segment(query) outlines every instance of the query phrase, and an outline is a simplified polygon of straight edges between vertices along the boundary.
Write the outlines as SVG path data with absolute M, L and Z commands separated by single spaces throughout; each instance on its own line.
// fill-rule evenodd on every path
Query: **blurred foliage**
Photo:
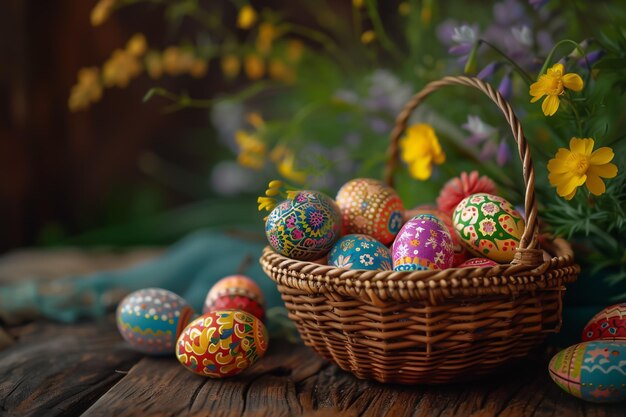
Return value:
M 586 246 L 580 253 L 600 268 L 611 268 L 623 280 L 626 261 L 625 223 L 626 187 L 624 156 L 626 69 L 626 4 L 614 1 L 503 0 L 495 3 L 421 0 L 380 2 L 375 0 L 292 2 L 277 8 L 243 0 L 213 2 L 194 0 L 100 0 L 91 16 L 93 25 L 105 24 L 112 12 L 125 7 L 161 7 L 166 28 L 174 34 L 190 20 L 200 25 L 196 34 L 159 48 L 138 33 L 101 67 L 82 69 L 68 103 L 74 110 L 83 110 L 106 96 L 106 88 L 121 86 L 144 73 L 156 81 L 144 99 L 163 101 L 165 112 L 192 109 L 209 112 L 211 124 L 205 133 L 207 173 L 190 173 L 164 162 L 145 161 L 147 175 L 199 199 L 211 197 L 207 202 L 159 215 L 164 203 L 147 191 L 136 195 L 136 209 L 129 210 L 128 225 L 110 227 L 68 240 L 74 243 L 106 242 L 114 244 L 141 242 L 165 242 L 199 226 L 254 225 L 261 216 L 254 213 L 254 199 L 245 195 L 260 191 L 268 179 L 281 177 L 296 187 L 311 187 L 333 194 L 348 179 L 360 176 L 381 178 L 390 131 L 405 102 L 426 83 L 446 75 L 474 74 L 492 84 L 513 106 L 522 122 L 533 153 L 539 207 L 549 230 Z M 432 124 L 446 154 L 446 163 L 436 166 L 428 181 L 417 181 L 404 169 L 398 171 L 396 186 L 407 207 L 433 202 L 445 182 L 463 171 L 476 169 L 496 180 L 502 195 L 515 203 L 523 203 L 521 165 L 509 130 L 497 108 L 479 93 L 455 88 L 435 94 L 412 115 L 410 122 Z M 594 149 L 610 146 L 616 154 L 617 178 L 606 178 L 607 191 L 597 197 L 582 185 L 571 202 L 560 197 L 550 183 L 547 165 L 561 147 L 567 149 L 572 137 L 595 139 Z M 544 115 L 539 102 L 530 104 L 529 86 L 556 63 L 563 63 L 566 72 L 582 77 L 585 86 L 580 93 L 565 89 L 558 97 L 561 106 L 553 117 Z M 197 97 L 188 92 L 170 91 L 158 84 L 164 77 L 201 76 L 220 76 L 230 92 L 212 97 Z

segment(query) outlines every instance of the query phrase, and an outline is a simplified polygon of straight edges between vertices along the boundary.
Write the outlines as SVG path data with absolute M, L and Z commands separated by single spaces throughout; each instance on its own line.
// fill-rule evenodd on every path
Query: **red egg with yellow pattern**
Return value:
M 405 222 L 418 215 L 423 214 L 430 214 L 440 219 L 445 225 L 447 227 L 452 239 L 452 243 L 454 252 L 453 262 L 453 266 L 457 266 L 461 267 L 461 264 L 469 259 L 471 255 L 465 247 L 454 229 L 452 218 L 450 215 L 438 209 L 437 207 L 428 205 L 422 205 L 410 210 L 404 211 L 404 216 Z
M 257 284 L 251 279 L 244 275 L 233 275 L 224 278 L 217 282 L 211 289 L 206 297 L 203 309 L 203 314 L 213 310 L 226 310 L 230 309 L 237 310 L 242 310 L 247 312 L 262 320 L 265 318 L 264 298 L 261 290 Z
M 582 341 L 598 340 L 621 341 L 626 341 L 626 303 L 621 303 L 607 307 L 594 316 L 585 327 L 582 333 Z
M 269 338 L 265 327 L 261 320 L 246 312 L 237 310 L 215 310 L 207 313 L 192 321 L 183 331 L 179 337 L 176 346 L 176 356 L 180 363 L 187 369 L 196 374 L 213 378 L 223 378 L 233 376 L 242 372 L 263 357 L 267 350 Z

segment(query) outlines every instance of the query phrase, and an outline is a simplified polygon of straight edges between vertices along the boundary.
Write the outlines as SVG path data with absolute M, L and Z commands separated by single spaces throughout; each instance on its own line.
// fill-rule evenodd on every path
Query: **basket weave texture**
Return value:
M 291 319 L 295 323 L 304 343 L 329 360 L 360 378 L 372 379 L 385 383 L 444 383 L 473 379 L 493 371 L 505 364 L 526 355 L 550 333 L 560 331 L 564 285 L 575 281 L 581 268 L 574 263 L 572 249 L 566 241 L 557 238 L 550 245 L 551 259 L 545 262 L 538 244 L 537 208 L 534 187 L 535 177 L 530 151 L 521 126 L 511 107 L 496 90 L 479 79 L 466 77 L 447 77 L 430 83 L 410 100 L 398 117 L 391 138 L 384 181 L 393 186 L 393 176 L 398 164 L 399 140 L 414 109 L 431 93 L 445 86 L 460 85 L 475 88 L 486 94 L 501 110 L 511 128 L 522 164 L 525 189 L 526 227 L 512 263 L 492 267 L 452 268 L 440 271 L 419 271 L 407 272 L 350 270 L 287 258 L 266 247 L 260 260 L 265 273 L 276 282 Z

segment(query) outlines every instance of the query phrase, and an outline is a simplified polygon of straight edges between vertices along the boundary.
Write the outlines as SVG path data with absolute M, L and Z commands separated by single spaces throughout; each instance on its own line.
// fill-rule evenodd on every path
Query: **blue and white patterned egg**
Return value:
M 329 197 L 323 193 L 315 191 L 299 191 L 291 199 L 284 201 L 274 208 L 268 217 L 265 227 L 267 239 L 274 251 L 290 258 L 300 260 L 312 260 L 320 258 L 328 253 L 341 234 L 342 227 L 341 212 L 335 202 Z
M 349 269 L 376 270 L 391 270 L 391 253 L 388 248 L 371 236 L 360 234 L 349 234 L 338 240 L 329 254 L 328 259 L 328 264 L 337 267 Z
M 119 305 L 117 311 L 117 326 L 123 338 L 135 349 L 142 352 L 156 355 L 173 354 L 178 336 L 189 322 L 194 312 L 183 298 L 168 290 L 157 288 L 148 288 L 133 292 L 124 298 Z
M 440 270 L 452 267 L 454 256 L 454 249 L 451 236 L 446 225 L 438 218 L 429 214 L 420 214 L 407 221 L 398 234 L 392 246 L 392 257 L 394 270 L 399 271 L 430 270 Z
M 587 401 L 602 403 L 620 402 L 626 400 L 626 342 L 597 340 L 589 342 L 584 342 L 565 349 L 556 354 L 549 363 L 549 372 L 551 377 L 557 385 L 570 394 Z

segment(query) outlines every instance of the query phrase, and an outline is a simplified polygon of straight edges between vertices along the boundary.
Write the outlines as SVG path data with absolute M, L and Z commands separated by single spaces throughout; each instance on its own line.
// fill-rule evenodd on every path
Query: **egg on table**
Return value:
M 607 307 L 594 316 L 585 327 L 582 333 L 582 340 L 585 341 L 602 339 L 614 341 L 619 340 L 626 341 L 626 303 L 622 303 Z
M 467 197 L 458 204 L 453 215 L 453 225 L 461 240 L 472 253 L 479 257 L 485 257 L 500 263 L 507 263 L 512 261 L 524 230 L 524 220 L 508 201 L 500 197 L 484 193 L 478 193 Z
M 570 394 L 587 401 L 602 403 L 620 402 L 626 399 L 626 342 L 613 342 L 601 340 L 584 342 L 565 349 L 556 354 L 549 363 L 549 372 L 551 377 L 557 385 Z
M 458 265 L 459 268 L 472 267 L 490 267 L 499 265 L 498 263 L 492 260 L 485 258 L 472 258 Z
M 403 225 L 394 242 L 392 248 L 393 269 L 397 271 L 430 270 L 440 270 L 452 267 L 454 255 L 452 240 L 449 231 L 443 222 L 433 215 L 423 214 L 414 217 Z
M 329 254 L 327 264 L 342 268 L 350 269 L 373 270 L 377 271 L 382 270 L 392 270 L 392 265 L 391 252 L 386 246 L 372 237 L 367 235 L 357 234 L 350 234 L 339 239 Z
M 471 255 L 465 247 L 459 236 L 455 231 L 452 220 L 452 217 L 448 214 L 440 210 L 436 206 L 423 205 L 404 212 L 404 217 L 406 221 L 413 217 L 420 214 L 429 214 L 434 216 L 441 220 L 447 227 L 452 239 L 454 253 L 453 266 L 457 266 L 469 259 Z
M 116 311 L 117 326 L 122 336 L 134 349 L 146 353 L 158 355 L 174 353 L 177 338 L 192 317 L 193 311 L 184 299 L 170 291 L 158 288 L 148 288 L 133 292 L 124 298 L 120 303 Z
M 264 305 L 264 299 L 260 288 L 253 280 L 246 276 L 242 275 L 231 275 L 220 280 L 211 288 L 206 297 L 203 309 L 203 314 L 213 310 L 225 310 L 232 309 L 245 311 L 264 321 L 265 310 Z
M 403 224 L 402 213 L 404 209 L 402 201 L 394 189 L 378 180 L 365 178 L 358 178 L 345 183 L 340 189 L 336 197 L 336 201 L 341 211 L 343 220 L 344 234 L 365 234 L 373 237 L 385 245 L 391 244 Z
M 192 321 L 184 330 L 179 337 L 176 346 L 176 355 L 179 361 L 186 369 L 199 375 L 215 378 L 220 378 L 232 376 L 242 372 L 264 356 L 268 346 L 268 334 L 262 321 L 247 312 L 235 310 L 216 310 L 207 313 Z
M 266 235 L 270 245 L 276 252 L 293 259 L 302 260 L 314 260 L 322 257 L 327 254 L 341 235 L 342 226 L 341 219 L 341 213 L 336 203 L 329 197 L 321 192 L 313 191 L 299 191 L 290 199 L 284 201 L 273 209 L 267 219 L 265 227 Z

